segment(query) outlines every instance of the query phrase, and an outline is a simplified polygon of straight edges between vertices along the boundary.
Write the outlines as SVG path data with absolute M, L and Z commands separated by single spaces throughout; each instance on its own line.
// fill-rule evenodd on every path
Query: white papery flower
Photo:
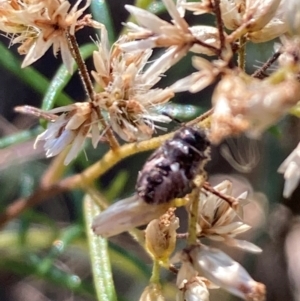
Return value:
M 199 70 L 198 72 L 195 72 L 188 76 L 175 82 L 170 88 L 175 92 L 179 92 L 188 91 L 192 93 L 196 93 L 202 90 L 208 86 L 213 83 L 222 70 L 226 67 L 226 63 L 223 61 L 217 61 L 211 62 L 201 57 L 196 57 L 196 56 L 192 58 L 192 63 L 195 68 Z
M 135 49 L 150 49 L 156 47 L 169 47 L 176 46 L 177 50 L 177 55 L 181 57 L 185 54 L 192 45 L 195 39 L 191 33 L 190 34 L 188 23 L 182 18 L 173 1 L 171 0 L 164 0 L 165 5 L 175 24 L 169 23 L 161 19 L 155 15 L 145 10 L 129 5 L 125 5 L 125 7 L 135 18 L 138 24 L 138 25 L 130 22 L 126 24 L 129 30 L 128 35 L 130 39 L 141 39 L 138 41 L 134 41 L 123 43 L 120 47 L 125 51 L 131 51 Z
M 281 0 L 279 5 L 278 6 L 275 14 L 271 20 L 263 27 L 259 30 L 250 32 L 248 32 L 247 36 L 252 42 L 256 43 L 260 43 L 269 41 L 281 36 L 282 35 L 288 31 L 288 25 L 285 18 L 285 10 L 287 5 L 286 1 Z
M 286 1 L 281 1 L 285 3 L 284 8 L 284 19 L 288 27 L 288 31 L 290 35 L 295 36 L 300 36 L 300 1 L 296 0 L 284 0 Z
M 168 88 L 162 89 L 153 87 L 161 78 L 163 72 L 170 68 L 175 54 L 175 49 L 169 49 L 150 65 L 148 61 L 152 54 L 152 50 L 136 50 L 128 53 L 124 52 L 119 48 L 122 38 L 109 51 L 106 31 L 102 30 L 101 43 L 99 43 L 99 50 L 94 53 L 94 63 L 96 70 L 91 72 L 94 78 L 104 91 L 97 93 L 96 98 L 97 105 L 108 113 L 109 122 L 115 132 L 125 141 L 132 141 L 143 140 L 151 138 L 157 126 L 156 122 L 164 123 L 171 122 L 170 118 L 160 113 L 157 109 L 157 107 L 167 102 L 174 96 L 174 92 Z M 148 68 L 145 67 L 149 64 Z
M 291 195 L 298 185 L 300 181 L 300 142 L 295 149 L 293 151 L 284 161 L 280 166 L 278 169 L 278 172 L 284 174 L 285 183 L 284 186 L 283 196 L 286 198 L 290 197 Z
M 129 30 L 128 37 L 136 41 L 125 42 L 120 44 L 120 48 L 127 52 L 138 49 L 143 50 L 159 47 L 163 47 L 167 48 L 171 47 L 175 48 L 176 57 L 174 57 L 174 63 L 184 56 L 189 50 L 198 53 L 209 55 L 218 55 L 220 46 L 219 35 L 217 28 L 211 26 L 199 25 L 190 27 L 183 17 L 185 4 L 179 2 L 176 7 L 172 0 L 163 0 L 164 3 L 172 19 L 172 23 L 166 22 L 155 15 L 145 10 L 129 5 L 125 5 L 125 7 L 135 18 L 138 24 L 138 25 L 130 22 L 126 24 Z M 225 46 L 222 50 L 222 57 L 226 57 L 226 60 L 231 57 L 232 53 L 230 44 L 225 41 Z
M 235 239 L 234 237 L 250 229 L 252 227 L 242 222 L 242 214 L 243 206 L 249 202 L 246 199 L 247 195 L 246 191 L 236 198 L 239 203 L 239 210 L 238 211 L 241 216 L 238 216 L 236 211 L 231 208 L 229 204 L 219 197 L 214 194 L 209 192 L 204 193 L 200 194 L 200 198 L 198 215 L 197 234 L 198 237 L 206 237 L 212 240 L 221 241 L 231 246 L 237 247 L 247 251 L 256 253 L 261 251 L 261 249 L 255 245 L 247 241 Z M 223 195 L 231 196 L 232 192 L 232 183 L 226 180 L 214 187 L 215 190 Z
M 281 70 L 280 69 L 264 80 L 259 80 L 249 76 L 243 72 L 237 71 L 231 73 L 224 76 L 217 86 L 212 97 L 212 101 L 214 106 L 214 111 L 212 116 L 211 133 L 211 139 L 214 143 L 218 143 L 223 139 L 229 136 L 238 135 L 246 131 L 249 136 L 253 138 L 257 138 L 269 127 L 274 124 L 293 106 L 298 102 L 300 93 L 300 84 L 296 77 L 299 67 L 296 63 L 289 66 Z
M 223 252 L 217 249 L 208 247 L 204 245 L 197 245 L 186 251 L 195 270 L 212 282 L 217 285 L 235 295 L 248 301 L 264 301 L 266 292 L 264 285 L 253 280 L 246 270 L 237 262 L 235 261 Z
M 235 31 L 231 37 L 230 36 L 231 41 L 235 40 L 241 36 L 244 35 L 254 43 L 259 43 L 271 40 L 281 35 L 287 31 L 287 27 L 284 20 L 282 7 L 287 4 L 285 1 L 277 0 L 269 0 L 265 1 L 255 0 L 221 0 L 220 4 L 224 25 L 229 29 Z
M 91 3 L 91 0 L 87 0 L 85 5 L 79 9 L 78 7 L 83 0 L 79 0 L 71 7 L 69 1 L 63 0 L 19 1 L 4 1 L 0 2 L 0 29 L 5 32 L 12 35 L 12 44 L 19 43 L 23 44 L 18 49 L 20 54 L 27 54 L 21 66 L 25 67 L 33 63 L 43 56 L 48 49 L 52 46 L 55 57 L 60 50 L 63 62 L 66 66 L 68 71 L 72 74 L 73 68 L 73 60 L 68 45 L 66 34 L 74 35 L 76 31 L 86 25 L 97 26 L 95 22 L 91 20 L 89 15 L 79 20 L 83 13 Z
M 77 155 L 82 148 L 87 137 L 91 137 L 94 148 L 96 148 L 100 138 L 99 118 L 97 112 L 91 103 L 87 102 L 82 103 L 75 103 L 71 105 L 65 106 L 44 112 L 44 114 L 52 114 L 62 113 L 61 115 L 49 122 L 46 130 L 36 138 L 35 146 L 40 140 L 45 141 L 44 147 L 46 151 L 46 157 L 52 157 L 57 155 L 70 145 L 70 148 L 64 162 L 67 166 Z

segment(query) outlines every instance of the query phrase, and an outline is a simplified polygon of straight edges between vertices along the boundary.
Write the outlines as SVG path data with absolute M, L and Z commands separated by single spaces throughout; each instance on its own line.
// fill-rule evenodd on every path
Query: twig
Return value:
M 231 208 L 236 209 L 237 205 L 238 205 L 238 201 L 233 197 L 226 195 L 223 194 L 215 189 L 207 182 L 206 181 L 203 185 L 203 188 L 207 191 L 213 194 L 227 202 L 230 206 Z
M 239 39 L 239 43 L 238 58 L 238 66 L 243 70 L 245 70 L 246 60 L 246 47 L 245 42 L 246 44 L 246 40 L 245 36 L 241 36 Z
M 185 124 L 188 126 L 203 122 L 203 121 L 207 119 L 211 116 L 213 112 L 213 108 L 207 111 L 203 114 L 188 122 Z
M 252 74 L 252 77 L 256 78 L 263 79 L 265 76 L 264 72 L 277 60 L 281 53 L 282 52 L 278 51 L 274 53 L 273 56 L 268 59 L 261 67 Z
M 221 13 L 220 6 L 220 0 L 214 0 L 214 5 L 213 9 L 216 16 L 217 28 L 218 28 L 220 43 L 219 56 L 221 56 L 222 51 L 225 47 L 225 42 L 224 27 Z
M 199 40 L 195 40 L 194 43 L 195 44 L 197 44 L 206 48 L 207 48 L 213 52 L 217 55 L 219 55 L 219 51 L 220 53 L 219 49 L 211 45 Z
M 17 217 L 27 209 L 39 204 L 43 201 L 64 192 L 68 190 L 68 186 L 64 186 L 64 182 L 59 182 L 51 186 L 45 187 L 39 187 L 32 195 L 27 198 L 19 198 L 6 208 L 4 212 L 0 216 L 0 227 L 4 226 L 7 222 Z
M 191 208 L 189 211 L 189 218 L 188 233 L 187 242 L 189 246 L 193 245 L 196 243 L 197 239 L 197 229 L 199 201 L 199 197 L 201 190 L 201 186 L 203 185 L 203 181 L 200 186 L 195 188 L 190 195 L 191 204 Z
M 178 270 L 174 265 L 170 264 L 168 268 L 169 270 L 175 274 L 178 274 Z
M 92 82 L 89 75 L 86 65 L 80 53 L 79 46 L 75 37 L 67 32 L 66 34 L 69 47 L 70 51 L 76 62 L 78 66 L 78 70 L 85 90 L 91 102 L 94 102 L 95 98 L 95 94 Z M 105 129 L 105 136 L 106 136 L 110 146 L 112 150 L 115 150 L 119 148 L 119 144 L 114 135 L 112 131 L 106 122 L 100 110 L 97 110 L 98 117 L 100 122 L 103 129 Z

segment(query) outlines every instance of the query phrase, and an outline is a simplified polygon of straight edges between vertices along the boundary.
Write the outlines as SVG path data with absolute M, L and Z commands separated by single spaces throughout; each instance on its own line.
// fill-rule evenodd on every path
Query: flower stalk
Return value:
M 92 104 L 95 100 L 95 93 L 93 85 L 88 71 L 85 63 L 80 53 L 79 46 L 75 37 L 68 32 L 66 32 L 66 35 L 70 51 L 78 66 L 79 73 L 85 90 Z M 97 114 L 101 125 L 105 132 L 106 137 L 111 149 L 114 151 L 119 148 L 119 144 L 114 135 L 110 127 L 105 120 L 99 108 L 97 108 Z
M 238 66 L 243 70 L 245 70 L 246 60 L 246 40 L 245 36 L 241 36 L 239 39 L 239 43 L 238 58 Z
M 189 216 L 188 235 L 187 242 L 188 246 L 190 246 L 196 244 L 197 240 L 197 225 L 199 205 L 199 199 L 201 188 L 202 187 L 196 187 L 192 192 L 189 197 L 191 204 L 191 209 L 189 212 Z

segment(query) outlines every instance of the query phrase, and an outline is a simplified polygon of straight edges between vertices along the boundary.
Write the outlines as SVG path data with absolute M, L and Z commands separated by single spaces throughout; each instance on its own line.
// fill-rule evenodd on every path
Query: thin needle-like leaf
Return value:
M 49 80 L 42 74 L 33 68 L 29 67 L 22 69 L 21 66 L 21 62 L 4 44 L 0 42 L 0 54 L 1 52 L 0 61 L 0 65 L 12 73 L 21 80 L 32 88 L 37 92 L 43 95 L 46 92 L 49 85 Z M 68 95 L 61 91 L 60 95 L 60 101 L 64 103 L 70 103 L 71 99 Z
M 47 90 L 42 102 L 41 110 L 49 110 L 53 108 L 55 104 L 61 106 L 66 105 L 72 103 L 72 101 L 70 98 L 67 100 L 61 98 L 61 94 L 63 89 L 67 85 L 70 80 L 72 76 L 66 69 L 65 65 L 61 65 L 52 80 Z M 88 44 L 81 47 L 80 50 L 82 56 L 84 60 L 91 56 L 96 47 L 94 44 Z M 76 71 L 77 65 L 73 67 Z
M 103 0 L 92 0 L 91 5 L 90 7 L 93 15 L 93 18 L 97 21 L 105 25 L 106 28 L 108 33 L 108 37 L 111 44 L 116 40 L 115 34 L 115 30 L 113 25 L 111 15 L 107 1 Z
M 91 225 L 94 217 L 100 213 L 100 209 L 94 202 L 90 195 L 86 195 L 84 199 L 84 212 L 86 223 L 86 230 L 90 252 L 92 267 L 94 278 L 94 282 L 98 299 L 98 301 L 116 301 L 117 299 L 116 293 L 112 277 L 111 266 L 108 251 L 108 245 L 107 240 L 101 237 L 96 236 L 92 230 Z

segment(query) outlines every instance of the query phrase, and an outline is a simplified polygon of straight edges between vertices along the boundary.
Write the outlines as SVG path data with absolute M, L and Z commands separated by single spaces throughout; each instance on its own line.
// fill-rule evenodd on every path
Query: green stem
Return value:
M 96 236 L 91 229 L 91 225 L 94 217 L 100 213 L 100 209 L 94 202 L 90 195 L 86 195 L 84 199 L 84 212 L 86 223 L 86 230 L 90 252 L 90 256 L 92 265 L 92 269 L 94 278 L 94 283 L 98 300 L 99 301 L 116 301 L 117 297 L 113 281 L 110 261 L 108 251 L 108 245 L 107 240 L 101 237 Z
M 30 130 L 26 130 L 12 134 L 8 136 L 2 137 L 0 140 L 0 149 L 2 149 L 18 143 L 24 142 L 36 137 L 37 135 L 41 133 L 43 129 L 40 127 L 38 127 Z
M 151 284 L 152 283 L 159 284 L 160 282 L 160 265 L 159 261 L 155 260 L 154 259 L 152 271 L 152 275 L 150 279 Z

